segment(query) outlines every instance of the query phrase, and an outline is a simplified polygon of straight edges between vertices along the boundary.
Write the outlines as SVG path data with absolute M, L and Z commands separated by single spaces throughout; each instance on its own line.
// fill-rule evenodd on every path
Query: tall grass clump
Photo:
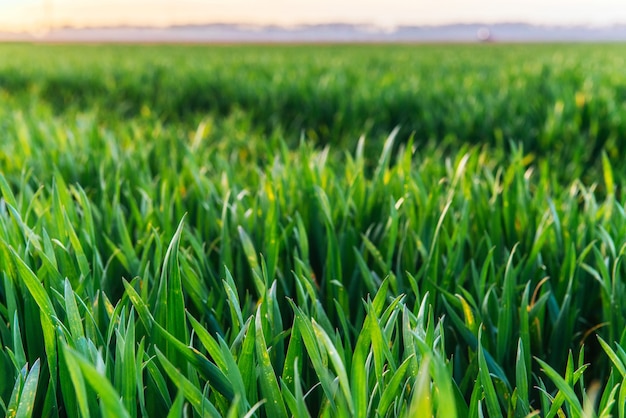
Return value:
M 457 134 L 480 114 L 451 115 L 436 107 L 431 116 L 441 122 L 409 135 L 367 115 L 365 98 L 331 108 L 326 141 L 315 130 L 323 130 L 321 102 L 299 109 L 299 122 L 280 112 L 281 88 L 298 65 L 275 48 L 265 62 L 257 52 L 237 48 L 240 65 L 258 69 L 258 78 L 224 79 L 227 65 L 219 76 L 195 72 L 202 67 L 184 48 L 162 48 L 181 58 L 183 69 L 143 85 L 127 59 L 118 69 L 93 67 L 93 62 L 110 63 L 106 55 L 142 51 L 146 66 L 154 59 L 152 49 L 106 47 L 101 58 L 64 68 L 27 66 L 25 73 L 11 73 L 9 64 L 0 69 L 0 93 L 7 101 L 0 109 L 0 297 L 0 407 L 7 416 L 298 416 L 581 416 L 624 416 L 626 402 L 625 271 L 626 216 L 622 194 L 623 172 L 616 160 L 621 117 L 608 109 L 609 124 L 600 119 L 602 105 L 618 106 L 607 97 L 605 74 L 600 70 L 597 102 L 577 96 L 559 112 L 587 112 L 596 132 L 584 134 L 565 120 L 503 119 L 501 128 L 484 121 L 474 140 Z M 327 94 L 331 104 L 356 78 L 357 97 L 385 90 L 386 69 L 368 94 L 359 82 L 364 73 L 341 60 L 338 67 L 320 69 L 308 63 L 296 95 L 300 104 L 313 100 L 306 93 Z M 187 74 L 201 84 L 216 77 L 216 85 L 233 96 L 268 101 L 223 110 L 177 116 L 175 83 Z M 362 48 L 357 53 L 377 63 L 386 54 L 410 62 L 410 48 Z M 486 66 L 521 83 L 535 83 L 532 60 L 526 70 L 511 70 L 504 62 Z M 436 86 L 421 87 L 432 100 L 471 100 Z M 512 109 L 529 106 L 513 82 L 508 100 Z M 494 92 L 467 82 L 478 107 Z M 318 71 L 327 75 L 331 93 L 309 87 Z M 541 71 L 569 72 L 579 82 L 575 64 L 565 62 Z M 557 140 L 573 134 L 570 159 L 551 153 L 567 148 Z M 407 94 L 389 74 L 392 94 L 406 94 L 406 103 L 423 100 Z M 571 88 L 568 80 L 544 86 L 557 96 Z M 516 139 L 509 131 L 518 124 L 538 129 Z M 432 61 L 447 53 L 423 47 L 419 52 Z M 429 123 L 424 113 L 406 114 L 408 123 Z M 251 97 L 254 85 L 269 93 L 264 99 Z M 284 76 L 265 73 L 271 65 L 285 68 Z M 317 47 L 321 54 L 335 57 L 334 47 Z M 462 78 L 461 60 L 450 77 Z M 174 98 L 157 97 L 157 89 L 172 93 Z M 221 49 L 207 49 L 207 54 L 229 55 Z M 530 54 L 532 47 L 520 47 L 515 54 Z M 64 47 L 69 57 L 83 50 Z M 393 110 L 393 96 L 381 108 Z M 350 137 L 360 127 L 369 134 Z M 215 91 L 202 100 L 219 100 Z M 87 89 L 75 93 L 72 82 Z M 463 60 L 477 66 L 470 53 Z M 554 50 L 535 47 L 542 55 Z M 492 48 L 492 59 L 503 50 Z

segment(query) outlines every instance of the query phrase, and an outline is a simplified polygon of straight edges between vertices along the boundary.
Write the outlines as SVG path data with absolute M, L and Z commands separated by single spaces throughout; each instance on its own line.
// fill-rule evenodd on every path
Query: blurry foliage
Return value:
M 619 45 L 551 45 L 375 46 L 357 45 L 335 46 L 125 46 L 3 45 L 0 49 L 0 94 L 22 107 L 44 102 L 56 114 L 95 111 L 102 122 L 147 115 L 163 122 L 187 126 L 209 115 L 220 118 L 239 112 L 254 128 L 265 134 L 280 132 L 293 147 L 302 135 L 322 145 L 330 143 L 337 147 L 353 147 L 359 135 L 382 137 L 399 125 L 401 142 L 413 135 L 418 145 L 435 142 L 454 152 L 460 143 L 488 144 L 500 149 L 510 141 L 522 144 L 526 151 L 561 165 L 564 178 L 592 181 L 602 148 L 607 150 L 612 162 L 624 157 L 620 140 L 626 136 L 626 76 L 623 72 L 625 46 Z

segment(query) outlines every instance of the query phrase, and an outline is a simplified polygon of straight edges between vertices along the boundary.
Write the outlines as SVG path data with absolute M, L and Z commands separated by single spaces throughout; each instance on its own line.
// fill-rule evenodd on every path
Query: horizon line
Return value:
M 93 29 L 97 30 L 116 29 L 173 29 L 187 27 L 229 26 L 242 29 L 249 28 L 268 28 L 295 29 L 330 26 L 342 26 L 360 28 L 375 28 L 387 32 L 392 32 L 404 28 L 441 28 L 453 26 L 481 26 L 487 28 L 497 26 L 516 25 L 540 28 L 572 29 L 576 28 L 597 30 L 626 27 L 626 22 L 596 23 L 538 23 L 519 20 L 513 20 L 497 22 L 487 22 L 475 21 L 465 22 L 461 21 L 455 22 L 432 24 L 409 24 L 383 25 L 372 22 L 352 22 L 337 20 L 338 21 L 320 22 L 315 23 L 309 22 L 288 24 L 272 23 L 255 23 L 219 21 L 202 23 L 198 22 L 161 24 L 136 24 L 130 23 L 85 25 L 69 23 L 61 23 L 49 25 L 42 24 L 28 29 L 17 29 L 5 28 L 0 25 L 0 32 L 19 34 L 27 34 L 45 32 L 51 32 L 57 30 L 88 30 Z

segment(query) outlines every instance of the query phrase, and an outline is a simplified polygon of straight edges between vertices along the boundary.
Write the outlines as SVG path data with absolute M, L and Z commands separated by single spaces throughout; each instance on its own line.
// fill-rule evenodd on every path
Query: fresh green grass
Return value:
M 626 416 L 626 265 L 626 214 L 623 195 L 626 75 L 621 70 L 622 45 L 482 46 L 146 47 L 1 45 L 0 52 L 0 322 L 0 408 L 9 416 L 431 416 Z

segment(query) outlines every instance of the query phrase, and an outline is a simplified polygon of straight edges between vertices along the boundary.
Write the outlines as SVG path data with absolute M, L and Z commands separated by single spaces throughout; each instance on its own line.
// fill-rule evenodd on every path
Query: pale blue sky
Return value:
M 390 0 L 55 0 L 0 0 L 0 29 L 19 30 L 31 30 L 49 26 L 72 25 L 77 26 L 131 24 L 142 25 L 163 25 L 189 23 L 232 22 L 259 24 L 292 24 L 334 22 L 361 23 L 391 26 L 405 24 L 436 24 L 458 22 L 481 22 L 518 21 L 548 24 L 581 24 L 604 25 L 614 23 L 626 23 L 626 0 Z

